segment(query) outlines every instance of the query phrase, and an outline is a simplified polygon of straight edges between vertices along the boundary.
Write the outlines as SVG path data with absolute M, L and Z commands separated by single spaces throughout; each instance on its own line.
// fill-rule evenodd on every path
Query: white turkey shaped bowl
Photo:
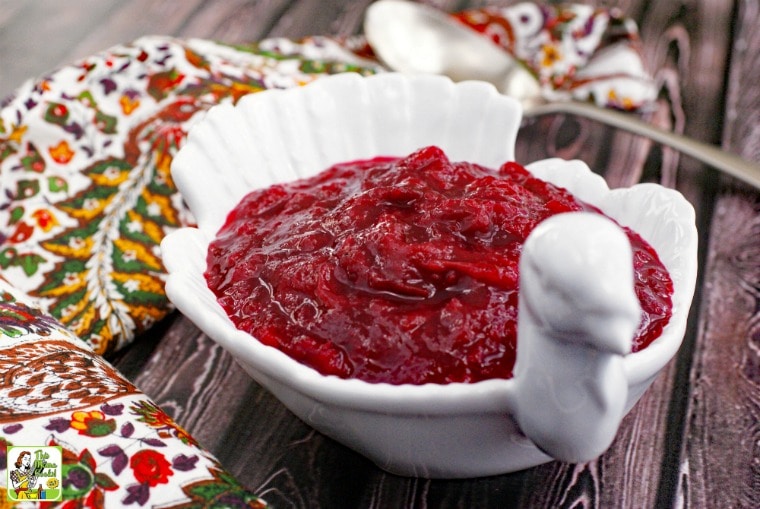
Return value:
M 620 421 L 678 349 L 683 338 L 696 278 L 697 237 L 692 206 L 677 192 L 649 183 L 613 191 L 582 162 L 551 159 L 527 165 L 533 175 L 564 187 L 638 233 L 655 248 L 674 281 L 673 316 L 659 338 L 636 354 L 618 337 L 632 334 L 629 325 L 621 325 L 631 315 L 632 269 L 599 266 L 591 279 L 614 280 L 606 300 L 620 304 L 620 311 L 593 312 L 579 317 L 569 310 L 569 342 L 550 342 L 527 317 L 543 310 L 540 281 L 551 266 L 562 271 L 570 249 L 580 246 L 583 261 L 617 257 L 630 267 L 630 245 L 620 246 L 621 229 L 594 213 L 561 214 L 540 224 L 528 240 L 538 237 L 535 247 L 524 246 L 522 261 L 535 251 L 532 281 L 521 281 L 521 289 L 538 296 L 531 307 L 521 292 L 517 360 L 514 378 L 450 384 L 396 385 L 325 376 L 236 328 L 207 286 L 204 275 L 208 245 L 240 199 L 251 190 L 316 174 L 336 163 L 386 156 L 405 156 L 425 146 L 437 145 L 454 161 L 466 161 L 494 168 L 514 159 L 514 145 L 521 119 L 520 105 L 485 83 L 472 82 L 453 83 L 448 78 L 387 73 L 369 77 L 347 74 L 321 78 L 304 87 L 260 92 L 243 98 L 235 105 L 217 105 L 194 126 L 172 165 L 175 182 L 197 220 L 198 228 L 183 228 L 169 235 L 161 245 L 168 276 L 166 292 L 178 309 L 229 352 L 254 379 L 309 425 L 372 459 L 379 467 L 398 474 L 434 478 L 463 478 L 506 473 L 553 460 L 586 461 L 602 453 L 613 439 Z M 592 281 L 579 280 L 576 290 L 593 293 Z M 590 325 L 589 338 L 578 337 L 576 328 Z M 604 240 L 586 246 L 583 239 L 596 236 Z M 547 239 L 557 250 L 545 248 Z

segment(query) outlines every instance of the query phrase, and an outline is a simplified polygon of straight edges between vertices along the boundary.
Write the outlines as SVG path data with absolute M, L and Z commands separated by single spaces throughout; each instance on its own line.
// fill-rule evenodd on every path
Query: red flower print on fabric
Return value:
M 153 488 L 159 484 L 164 484 L 168 483 L 168 478 L 173 475 L 170 463 L 166 460 L 163 454 L 150 449 L 146 449 L 138 452 L 133 455 L 130 460 L 130 466 L 134 473 L 135 478 L 139 483 L 148 485 Z

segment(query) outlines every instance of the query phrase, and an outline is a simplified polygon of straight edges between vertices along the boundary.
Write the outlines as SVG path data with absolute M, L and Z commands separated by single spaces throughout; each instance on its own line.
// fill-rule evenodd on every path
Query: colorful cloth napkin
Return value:
M 61 508 L 89 507 L 96 508 L 130 506 L 185 508 L 212 507 L 214 502 L 226 502 L 225 507 L 264 508 L 266 503 L 238 484 L 209 452 L 109 364 L 58 322 L 35 306 L 24 294 L 0 279 L 0 469 L 0 506 L 4 506 L 11 489 L 11 499 L 25 500 L 27 496 L 62 491 Z M 23 446 L 20 451 L 32 453 L 40 446 L 60 446 L 63 460 L 55 463 L 50 476 L 39 475 L 39 480 L 59 477 L 58 482 L 27 486 L 31 494 L 18 492 L 8 485 L 18 453 L 8 460 L 8 450 L 14 446 Z M 50 507 L 49 503 L 39 506 L 36 501 L 29 507 Z M 10 463 L 12 472 L 5 470 Z

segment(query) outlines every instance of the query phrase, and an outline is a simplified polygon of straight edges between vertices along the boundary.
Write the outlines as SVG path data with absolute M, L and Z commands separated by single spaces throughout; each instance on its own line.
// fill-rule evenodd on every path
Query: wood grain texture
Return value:
M 756 193 L 728 179 L 722 179 L 712 219 L 701 316 L 689 382 L 688 413 L 684 419 L 686 440 L 681 457 L 678 502 L 685 507 L 731 507 L 754 508 L 760 504 L 760 202 Z M 760 91 L 756 85 L 760 66 L 760 37 L 756 29 L 760 21 L 760 4 L 755 1 L 743 1 L 738 4 L 736 34 L 727 85 L 727 96 L 723 142 L 725 148 L 760 162 Z
M 359 455 L 307 427 L 245 374 L 232 359 L 181 315 L 173 315 L 117 357 L 115 364 L 182 424 L 245 484 L 279 507 L 306 508 L 339 507 L 375 508 L 644 507 L 760 507 L 760 194 L 651 141 L 571 116 L 557 115 L 530 120 L 520 131 L 517 158 L 524 163 L 546 157 L 581 158 L 614 188 L 648 180 L 679 189 L 695 205 L 698 218 L 702 262 L 698 289 L 683 348 L 625 420 L 611 450 L 593 463 L 574 465 L 555 462 L 513 474 L 461 481 L 435 481 L 397 477 L 384 472 Z M 0 97 L 24 80 L 99 50 L 149 33 L 210 38 L 232 43 L 253 41 L 270 36 L 297 37 L 316 34 L 348 35 L 360 33 L 363 13 L 371 0 L 68 0 L 0 0 Z M 642 115 L 648 122 L 723 146 L 748 158 L 760 159 L 760 0 L 598 0 L 577 0 L 581 3 L 620 8 L 639 23 L 647 67 L 657 78 L 661 91 L 656 107 Z M 487 5 L 511 5 L 511 0 L 423 0 L 428 4 L 450 11 Z
M 240 0 L 232 0 L 221 2 L 203 2 L 185 22 L 176 35 L 184 37 L 200 37 L 218 40 L 230 43 L 244 43 L 259 40 L 264 37 L 271 34 L 272 27 L 278 22 L 283 13 L 287 11 L 291 3 L 289 0 L 272 0 L 262 1 Z
M 78 53 L 74 49 L 94 26 L 106 21 L 117 4 L 117 0 L 77 0 L 76 9 L 61 9 L 58 0 L 36 0 L 28 2 L 24 0 L 0 0 L 0 46 L 3 50 L 0 54 L 0 99 L 8 95 L 28 79 L 53 70 L 73 60 L 104 49 L 99 46 L 81 47 Z
M 352 2 L 346 2 L 339 0 L 324 0 L 320 2 L 294 2 L 292 6 L 272 29 L 271 36 L 300 37 L 318 34 L 338 35 L 342 36 L 355 34 L 360 31 L 364 11 L 371 1 L 365 0 L 360 0 Z
M 709 275 L 705 283 L 705 302 L 691 375 L 686 434 L 688 438 L 684 445 L 680 497 L 694 507 L 755 507 L 760 497 L 757 462 L 760 438 L 760 370 L 758 342 L 760 338 L 760 315 L 758 309 L 760 294 L 760 207 L 757 196 L 734 190 L 726 190 L 721 195 L 715 210 L 710 253 L 707 263 Z

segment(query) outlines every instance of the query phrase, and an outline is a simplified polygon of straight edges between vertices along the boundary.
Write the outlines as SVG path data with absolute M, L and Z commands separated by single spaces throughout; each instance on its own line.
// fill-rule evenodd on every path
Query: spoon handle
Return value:
M 527 107 L 524 113 L 525 118 L 549 114 L 562 113 L 572 114 L 584 117 L 649 138 L 657 142 L 675 149 L 699 161 L 707 164 L 749 184 L 760 189 L 760 164 L 754 163 L 733 154 L 725 151 L 716 146 L 700 142 L 691 138 L 656 127 L 626 113 L 598 107 L 594 105 L 576 102 L 558 102 L 543 104 Z

